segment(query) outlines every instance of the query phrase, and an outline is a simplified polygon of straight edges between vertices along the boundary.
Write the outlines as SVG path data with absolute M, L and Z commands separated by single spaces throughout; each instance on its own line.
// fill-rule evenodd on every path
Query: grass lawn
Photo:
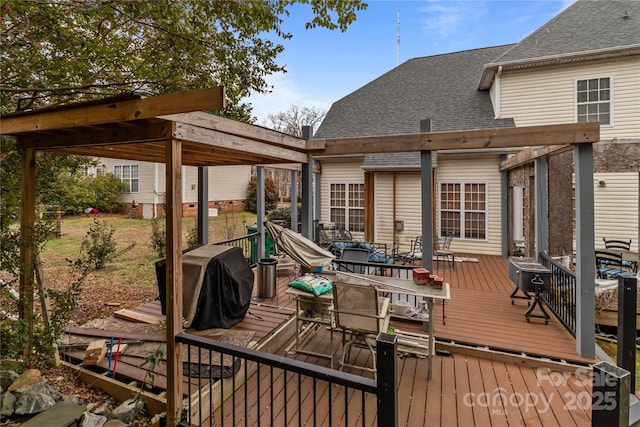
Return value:
M 125 307 L 133 307 L 153 300 L 158 294 L 154 263 L 160 259 L 151 247 L 152 221 L 105 214 L 99 214 L 96 219 L 104 221 L 115 229 L 114 237 L 118 251 L 123 250 L 135 242 L 135 247 L 119 256 L 113 263 L 107 264 L 105 268 L 91 273 L 84 285 L 81 297 L 81 305 L 74 315 L 77 324 L 83 323 L 93 318 L 107 316 L 113 311 Z M 44 271 L 45 285 L 58 290 L 65 290 L 72 281 L 71 270 L 67 260 L 78 259 L 81 243 L 94 220 L 94 216 L 76 216 L 63 218 L 61 228 L 62 236 L 48 241 L 41 255 Z M 249 212 L 223 212 L 218 217 L 209 217 L 209 242 L 213 243 L 241 236 L 246 234 L 246 225 L 254 225 L 257 216 Z M 186 246 L 188 233 L 195 227 L 196 218 L 183 218 L 183 250 Z

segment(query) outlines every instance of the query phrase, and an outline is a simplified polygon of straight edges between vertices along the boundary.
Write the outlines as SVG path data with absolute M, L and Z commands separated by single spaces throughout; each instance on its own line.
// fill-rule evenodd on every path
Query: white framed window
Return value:
M 330 186 L 330 222 L 337 227 L 356 232 L 364 232 L 364 184 L 354 183 L 332 183 Z
M 486 240 L 487 236 L 487 219 L 488 215 L 487 196 L 487 184 L 478 182 L 440 182 L 439 187 L 439 231 L 441 237 L 451 233 L 454 237 L 467 239 Z
M 576 80 L 576 122 L 587 122 L 598 121 L 602 125 L 611 125 L 613 121 L 612 118 L 612 105 L 611 101 L 612 93 L 611 77 L 599 77 L 595 78 L 581 79 Z
M 124 185 L 123 193 L 135 193 L 139 192 L 139 165 L 115 165 L 114 168 L 114 175 L 123 181 Z

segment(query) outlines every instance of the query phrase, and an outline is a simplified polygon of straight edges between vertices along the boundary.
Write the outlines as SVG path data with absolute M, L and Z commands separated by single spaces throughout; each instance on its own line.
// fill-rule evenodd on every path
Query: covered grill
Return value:
M 514 257 L 509 257 L 509 276 L 516 286 L 511 295 L 513 305 L 515 298 L 531 299 L 530 292 L 535 293 L 533 305 L 531 303 L 525 314 L 528 323 L 531 317 L 536 317 L 543 318 L 548 325 L 549 316 L 542 305 L 541 296 L 544 293 L 550 291 L 551 283 L 551 271 L 543 265 L 532 258 Z M 542 314 L 532 314 L 533 310 L 538 304 Z M 523 296 L 517 295 L 518 291 L 522 291 Z

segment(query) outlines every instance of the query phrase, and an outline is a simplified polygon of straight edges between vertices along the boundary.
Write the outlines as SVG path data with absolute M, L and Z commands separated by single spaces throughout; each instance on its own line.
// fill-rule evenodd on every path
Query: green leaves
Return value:
M 279 29 L 288 8 L 296 2 L 310 5 L 314 13 L 314 19 L 307 24 L 308 28 L 322 27 L 344 31 L 356 18 L 356 12 L 367 7 L 361 0 L 281 0 L 259 1 L 173 0 L 138 1 L 104 0 L 99 1 L 35 0 L 6 0 L 2 6 L 0 46 L 3 73 L 0 77 L 0 102 L 4 113 L 99 98 L 124 92 L 140 92 L 146 94 L 171 93 L 191 89 L 225 85 L 229 108 L 224 113 L 233 118 L 251 121 L 250 106 L 241 104 L 241 99 L 252 92 L 267 91 L 266 76 L 285 69 L 274 60 L 284 47 L 272 39 L 287 39 L 293 36 Z

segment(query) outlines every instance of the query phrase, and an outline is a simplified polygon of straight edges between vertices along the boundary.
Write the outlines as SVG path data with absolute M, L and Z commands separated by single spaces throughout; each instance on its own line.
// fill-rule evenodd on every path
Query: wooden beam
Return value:
M 61 129 L 151 118 L 163 115 L 189 112 L 200 110 L 220 110 L 224 108 L 224 87 L 200 89 L 175 94 L 161 95 L 140 99 L 124 101 L 39 113 L 29 114 L 1 119 L 0 134 L 9 135 L 55 129 Z
M 218 147 L 242 153 L 257 154 L 267 159 L 271 158 L 277 161 L 288 161 L 296 163 L 307 163 L 308 159 L 307 154 L 289 149 L 276 146 L 233 135 L 225 134 L 217 131 L 183 123 L 176 123 L 175 137 L 187 141 L 193 141 L 209 145 L 214 149 Z
M 563 152 L 571 149 L 571 145 L 558 145 L 539 147 L 530 147 L 503 160 L 500 164 L 500 171 L 512 169 L 529 163 L 540 157 Z
M 166 149 L 166 279 L 166 291 L 167 375 L 167 426 L 175 427 L 179 421 L 182 408 L 181 380 L 182 376 L 182 344 L 175 341 L 175 336 L 183 330 L 182 323 L 183 306 L 182 280 L 182 194 L 181 141 L 177 139 L 167 140 Z
M 163 141 L 171 137 L 172 127 L 170 122 L 162 121 L 137 121 L 135 126 L 120 126 L 116 124 L 95 128 L 84 127 L 81 132 L 38 133 L 20 137 L 20 146 L 41 150 L 74 147 L 82 147 L 93 148 L 97 146 L 139 143 L 146 143 L 156 141 Z
M 208 129 L 269 143 L 286 148 L 302 151 L 306 149 L 306 140 L 299 138 L 270 129 L 248 124 L 220 116 L 199 111 L 195 112 L 163 116 L 158 118 L 174 121 L 179 123 L 188 124 Z
M 343 155 L 370 153 L 380 153 L 409 152 L 427 150 L 456 150 L 522 147 L 528 146 L 591 143 L 598 142 L 600 138 L 599 123 L 595 122 L 565 124 L 508 128 L 483 129 L 447 132 L 439 132 L 350 138 L 309 140 L 307 146 L 314 156 Z
M 79 376 L 86 384 L 90 384 L 105 392 L 117 400 L 122 402 L 127 400 L 140 391 L 142 395 L 146 410 L 148 415 L 153 415 L 161 413 L 166 410 L 166 399 L 135 386 L 125 384 L 117 380 L 81 367 L 77 366 L 63 360 L 61 363 L 63 367 L 72 372 L 79 374 Z

